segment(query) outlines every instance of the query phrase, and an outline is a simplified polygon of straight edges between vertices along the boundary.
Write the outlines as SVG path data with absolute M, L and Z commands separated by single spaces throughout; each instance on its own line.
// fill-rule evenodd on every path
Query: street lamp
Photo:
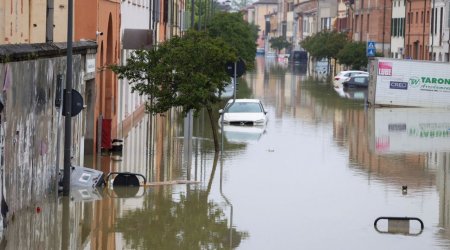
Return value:
M 293 36 L 294 50 L 297 50 L 298 48 L 297 35 L 298 25 L 298 21 L 300 16 L 299 13 L 294 13 L 294 15 Z
M 346 2 L 345 0 L 346 10 L 346 16 L 347 20 L 346 27 L 347 25 L 346 30 L 350 30 L 350 32 L 347 32 L 351 35 L 350 36 L 353 36 L 353 18 L 350 18 L 349 12 L 352 11 L 352 17 L 353 15 L 353 9 L 352 5 L 354 2 L 354 0 L 347 0 Z M 352 19 L 351 22 L 351 30 L 350 27 L 350 23 L 349 25 L 350 19 Z M 351 38 L 353 37 L 349 37 Z

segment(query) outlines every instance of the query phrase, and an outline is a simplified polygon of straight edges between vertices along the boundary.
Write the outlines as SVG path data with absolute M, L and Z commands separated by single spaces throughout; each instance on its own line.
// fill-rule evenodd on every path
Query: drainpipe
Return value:
M 408 25 L 408 37 L 407 50 L 408 54 L 407 56 L 411 59 L 410 43 L 410 39 L 411 31 L 410 33 L 411 19 L 410 21 L 411 17 L 410 15 L 411 11 L 411 0 L 407 0 L 407 1 L 409 4 L 409 12 L 407 16 L 405 12 L 405 14 L 408 18 L 407 17 Z M 406 9 L 405 7 L 405 11 L 406 13 Z
M 384 57 L 385 54 L 385 50 L 384 46 L 385 40 L 385 25 L 386 9 L 386 0 L 384 0 L 383 13 L 383 25 L 382 42 L 382 51 Z
M 362 40 L 363 23 L 363 15 L 362 15 L 364 12 L 364 0 L 361 0 L 360 11 L 361 9 L 360 15 L 359 15 L 361 20 L 360 23 L 359 41 L 361 42 Z M 384 30 L 384 27 L 383 28 Z
M 433 28 L 430 33 L 431 35 L 431 60 L 434 61 L 434 30 L 436 29 L 435 25 L 436 23 L 437 17 L 435 13 L 435 0 L 433 0 L 432 3 L 433 3 L 432 10 L 432 16 L 434 17 L 432 21 L 434 22 L 432 26 Z
M 423 52 L 423 56 L 422 54 L 424 61 L 426 57 L 425 44 L 425 31 L 426 15 L 426 11 L 425 13 L 426 8 L 426 4 L 427 0 L 424 0 L 424 10 L 423 27 L 422 42 Z
M 316 14 L 317 18 L 317 30 L 316 34 L 317 33 L 319 32 L 320 22 L 320 0 L 317 0 L 317 16 Z
M 391 29 L 391 33 L 389 35 L 389 42 L 391 46 L 390 46 L 388 54 L 388 57 L 394 57 L 395 55 L 393 51 L 392 40 L 393 35 L 392 37 L 392 35 L 393 33 Z M 391 10 L 391 28 L 392 26 L 394 14 L 393 16 L 394 11 L 393 4 L 393 3 L 391 0 L 391 6 L 390 4 Z M 403 57 L 403 51 L 400 56 Z M 398 52 L 398 47 L 397 50 Z M 397 58 L 396 56 L 395 58 Z M 406 6 L 405 7 L 406 9 Z M 384 31 L 383 32 L 384 34 Z
M 47 0 L 47 8 L 46 31 L 46 43 L 52 43 L 53 41 L 53 35 L 54 17 L 54 0 Z

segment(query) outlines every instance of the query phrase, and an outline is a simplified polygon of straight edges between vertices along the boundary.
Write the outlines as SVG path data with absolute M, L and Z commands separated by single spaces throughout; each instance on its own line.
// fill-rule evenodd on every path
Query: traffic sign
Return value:
M 83 100 L 83 98 L 79 92 L 73 89 L 72 88 L 71 95 L 71 116 L 73 117 L 79 114 L 84 107 Z M 66 114 L 66 109 L 63 101 L 63 108 L 62 115 L 65 116 Z
M 374 57 L 376 54 L 376 49 L 375 42 L 373 41 L 368 41 L 367 44 L 367 48 L 366 55 L 369 57 Z
M 245 62 L 241 59 L 240 59 L 236 62 L 230 62 L 226 64 L 226 71 L 230 77 L 234 77 L 235 71 L 235 64 L 236 66 L 236 77 L 238 77 L 242 76 L 245 72 L 246 71 Z

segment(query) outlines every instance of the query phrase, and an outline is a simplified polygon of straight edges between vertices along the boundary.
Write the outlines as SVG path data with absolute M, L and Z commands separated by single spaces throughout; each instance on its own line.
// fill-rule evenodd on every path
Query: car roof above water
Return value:
M 341 71 L 337 74 L 340 75 L 341 75 L 349 73 L 359 73 L 364 74 L 368 73 L 368 72 L 361 70 L 347 70 L 345 71 Z
M 261 101 L 258 99 L 235 99 L 235 102 L 255 102 L 259 103 Z M 234 102 L 233 101 L 233 99 L 231 99 L 227 102 L 230 103 Z

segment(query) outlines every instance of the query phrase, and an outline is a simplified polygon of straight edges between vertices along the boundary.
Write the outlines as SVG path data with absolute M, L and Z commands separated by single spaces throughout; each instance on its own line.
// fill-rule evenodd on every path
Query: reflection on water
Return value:
M 450 110 L 442 109 L 396 108 L 392 109 L 385 108 L 373 109 L 370 115 L 372 128 L 370 132 L 373 136 L 370 147 L 377 153 L 382 154 L 412 152 L 418 153 L 421 152 L 446 152 L 450 151 Z
M 257 142 L 265 132 L 266 126 L 240 126 L 228 125 L 224 125 L 223 130 L 224 136 L 227 142 L 234 143 L 236 143 Z M 222 129 L 219 131 L 222 132 Z
M 128 171 L 143 174 L 150 182 L 163 182 L 159 185 L 136 188 L 105 188 L 91 192 L 84 190 L 72 195 L 73 201 L 38 201 L 36 205 L 15 215 L 4 232 L 2 246 L 7 249 L 375 249 L 448 249 L 450 245 L 450 190 L 449 186 L 450 154 L 446 135 L 448 114 L 443 111 L 404 109 L 366 109 L 363 100 L 340 97 L 330 83 L 311 81 L 307 74 L 291 69 L 289 64 L 269 65 L 259 56 L 255 72 L 248 72 L 240 81 L 238 98 L 260 98 L 268 111 L 269 121 L 265 129 L 233 127 L 224 134 L 223 151 L 217 159 L 213 153 L 212 135 L 207 114 L 201 111 L 193 122 L 192 151 L 189 157 L 184 155 L 183 120 L 174 110 L 164 116 L 146 117 L 136 122 L 131 130 L 124 134 L 124 151 L 121 156 L 105 155 L 99 157 L 97 168 L 107 171 Z M 426 226 L 421 234 L 410 238 L 398 233 L 400 227 L 406 233 L 407 225 L 390 225 L 398 227 L 389 234 L 389 224 L 385 228 L 388 233 L 379 233 L 373 226 L 374 220 L 380 216 L 419 217 Z M 174 180 L 194 180 L 195 184 L 170 184 Z M 185 165 L 187 159 L 193 160 Z
M 228 226 L 230 218 L 225 205 L 209 200 L 210 184 L 207 188 L 197 185 L 170 185 L 154 187 L 125 187 L 103 188 L 96 190 L 85 190 L 73 192 L 70 198 L 60 198 L 57 203 L 48 200 L 13 217 L 1 244 L 2 249 L 169 249 L 233 249 L 239 246 L 242 240 L 248 237 L 247 233 Z M 210 181 L 212 181 L 215 174 L 211 172 Z M 213 166 L 214 172 L 217 167 Z

